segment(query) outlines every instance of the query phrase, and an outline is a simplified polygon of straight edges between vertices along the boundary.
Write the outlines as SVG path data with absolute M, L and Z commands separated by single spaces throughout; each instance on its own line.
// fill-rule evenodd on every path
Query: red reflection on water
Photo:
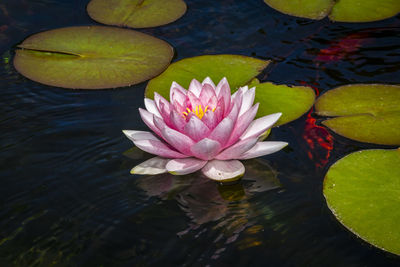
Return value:
M 307 152 L 308 157 L 315 162 L 315 166 L 318 168 L 323 168 L 328 162 L 331 152 L 333 148 L 333 136 L 323 127 L 316 124 L 316 118 L 312 117 L 313 107 L 307 115 L 305 127 L 303 132 L 302 137 L 306 142 L 309 148 Z M 317 87 L 308 85 L 306 82 L 301 82 L 302 85 L 309 86 L 315 90 L 316 96 L 320 95 Z
M 321 62 L 339 61 L 348 55 L 349 53 L 356 52 L 361 46 L 369 41 L 369 32 L 359 32 L 350 34 L 343 38 L 338 41 L 334 41 L 328 48 L 321 49 L 317 56 L 315 60 Z

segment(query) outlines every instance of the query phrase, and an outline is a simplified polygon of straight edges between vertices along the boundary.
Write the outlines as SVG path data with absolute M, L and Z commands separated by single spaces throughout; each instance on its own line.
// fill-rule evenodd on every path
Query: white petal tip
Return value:
M 211 179 L 216 181 L 225 183 L 226 182 L 230 182 L 235 181 L 239 179 L 244 175 L 245 169 L 244 165 L 240 161 L 236 160 L 229 160 L 225 161 L 215 160 L 210 161 L 203 167 L 202 172 L 205 176 Z
M 163 158 L 159 157 L 155 157 L 143 162 L 131 169 L 130 173 L 132 174 L 147 175 L 155 175 L 160 174 L 168 172 L 167 171 L 165 167 L 168 161 L 168 159 Z

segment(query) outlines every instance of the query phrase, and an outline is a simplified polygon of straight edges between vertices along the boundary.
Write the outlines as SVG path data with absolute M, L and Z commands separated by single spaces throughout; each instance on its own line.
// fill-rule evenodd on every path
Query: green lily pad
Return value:
M 334 3 L 334 0 L 274 0 L 264 0 L 264 2 L 273 8 L 283 13 L 294 16 L 307 18 L 314 19 L 318 19 L 316 20 L 322 19 L 328 15 Z
M 384 0 L 380 1 L 376 0 L 342 0 L 338 1 L 334 0 L 264 0 L 264 2 L 273 8 L 283 13 L 294 16 L 319 20 L 324 18 L 329 15 L 329 18 L 334 21 L 345 22 L 370 22 L 385 19 L 394 16 L 400 12 L 400 1 L 396 0 Z
M 372 84 L 358 84 L 342 86 L 329 91 L 317 99 L 315 107 L 318 114 L 324 116 L 340 116 L 323 121 L 323 124 L 331 129 L 335 132 L 348 138 L 362 142 L 390 145 L 400 145 L 400 86 L 394 85 Z
M 237 88 L 246 84 L 261 72 L 270 62 L 250 57 L 238 55 L 205 55 L 201 56 L 183 59 L 172 64 L 160 75 L 148 82 L 145 93 L 146 97 L 153 98 L 155 92 L 159 93 L 167 99 L 169 99 L 169 92 L 172 82 L 176 82 L 185 88 L 188 88 L 191 80 L 194 79 L 201 81 L 206 77 L 210 77 L 216 84 L 224 77 L 226 77 L 230 85 L 232 91 L 236 90 Z
M 186 11 L 186 5 L 184 1 L 180 0 L 100 0 L 92 0 L 87 7 L 87 12 L 91 18 L 101 23 L 110 25 L 125 26 L 135 28 L 143 28 L 159 26 L 170 23 L 180 18 Z
M 166 42 L 146 34 L 131 30 L 111 27 L 97 26 L 81 26 L 56 29 L 36 34 L 28 38 L 18 46 L 14 60 L 14 66 L 21 74 L 32 80 L 49 85 L 67 88 L 96 89 L 112 88 L 140 83 L 154 77 L 165 69 L 171 61 L 173 54 L 173 48 Z
M 343 22 L 368 22 L 380 20 L 388 18 L 394 16 L 400 12 L 400 0 L 341 0 L 336 2 L 329 16 L 331 20 Z
M 257 115 L 259 117 L 278 112 L 282 112 L 282 115 L 275 125 L 276 126 L 284 124 L 294 120 L 298 118 L 308 111 L 313 106 L 315 99 L 315 94 L 313 88 L 302 86 L 295 86 L 291 87 L 286 85 L 278 85 L 268 82 L 259 84 L 257 78 L 250 83 L 250 87 L 256 86 L 256 92 L 255 101 L 260 103 Z
M 338 220 L 347 228 L 356 235 L 375 246 L 395 254 L 400 255 L 400 227 L 399 229 L 400 215 L 399 209 L 400 203 L 400 149 L 394 150 L 366 150 L 353 153 L 341 159 L 330 167 L 325 178 L 323 191 L 329 207 Z

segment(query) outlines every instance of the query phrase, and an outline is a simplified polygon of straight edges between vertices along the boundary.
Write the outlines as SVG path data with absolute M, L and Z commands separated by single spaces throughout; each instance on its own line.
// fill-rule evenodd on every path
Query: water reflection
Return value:
M 201 226 L 210 222 L 218 222 L 214 229 L 221 229 L 222 233 L 215 238 L 214 243 L 219 242 L 223 240 L 223 243 L 228 244 L 236 240 L 240 234 L 245 230 L 252 234 L 262 230 L 262 226 L 253 225 L 249 219 L 259 213 L 258 208 L 253 207 L 249 200 L 258 193 L 277 189 L 281 187 L 279 180 L 277 178 L 277 172 L 263 160 L 249 160 L 244 162 L 246 168 L 246 172 L 243 178 L 235 183 L 227 184 L 220 184 L 207 178 L 198 172 L 192 175 L 182 176 L 174 176 L 169 174 L 150 176 L 142 176 L 137 181 L 137 185 L 146 192 L 149 197 L 158 197 L 164 200 L 171 199 L 175 199 L 178 203 L 180 208 L 191 220 L 187 228 L 177 233 L 181 238 L 190 232 L 196 232 Z M 239 245 L 244 248 L 261 244 L 259 240 L 243 241 L 242 239 L 243 244 Z M 217 250 L 214 258 L 218 254 L 224 250 Z

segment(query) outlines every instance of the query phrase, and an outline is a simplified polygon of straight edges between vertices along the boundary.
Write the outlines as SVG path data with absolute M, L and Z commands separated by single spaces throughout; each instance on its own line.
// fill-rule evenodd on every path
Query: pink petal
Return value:
M 240 178 L 245 173 L 245 168 L 241 162 L 237 160 L 222 161 L 218 160 L 212 160 L 207 163 L 202 169 L 202 173 L 209 178 L 221 182 L 225 182 L 234 181 Z
M 202 83 L 203 87 L 204 90 L 204 85 L 208 84 L 209 85 L 213 88 L 214 91 L 216 87 L 214 83 L 211 79 L 210 77 L 206 77 L 203 81 Z
M 163 113 L 161 108 L 161 104 L 163 104 L 165 112 L 169 113 L 170 112 L 172 108 L 170 103 L 163 97 L 157 93 L 155 91 L 154 96 L 154 101 L 157 107 L 161 114 L 162 113 Z
M 195 79 L 193 79 L 190 84 L 189 87 L 188 91 L 192 93 L 197 97 L 201 96 L 200 95 L 200 94 L 202 87 L 201 83 Z
M 238 159 L 244 153 L 250 149 L 257 143 L 258 139 L 259 138 L 250 138 L 248 139 L 242 140 L 238 142 L 234 145 L 227 148 L 215 157 L 215 159 L 222 160 Z
M 188 108 L 192 110 L 196 108 L 197 106 L 202 105 L 201 101 L 200 100 L 195 94 L 190 91 L 189 91 L 187 95 L 187 99 L 186 101 Z
M 248 159 L 262 156 L 270 154 L 278 151 L 288 145 L 289 144 L 285 142 L 273 141 L 266 141 L 264 142 L 259 142 L 249 150 L 241 155 L 238 159 Z
M 163 142 L 154 140 L 135 140 L 134 143 L 137 147 L 146 152 L 166 158 L 185 158 L 189 156 L 180 153 L 171 149 L 166 145 Z
M 225 113 L 225 109 L 223 99 L 220 99 L 218 102 L 216 107 L 211 107 L 213 106 L 208 107 L 211 109 L 214 109 L 214 111 L 217 122 L 221 121 L 224 117 Z
M 169 160 L 164 158 L 159 157 L 155 157 L 150 159 L 143 162 L 131 169 L 130 173 L 132 174 L 149 175 L 155 175 L 165 173 L 167 172 L 166 165 Z
M 170 118 L 170 114 L 172 113 L 173 107 L 172 109 L 169 103 L 167 104 L 163 102 L 160 102 L 159 104 L 159 108 L 161 116 L 161 117 L 168 126 L 172 127 L 172 124 Z
M 197 158 L 204 160 L 208 160 L 212 159 L 215 155 L 217 155 L 221 147 L 220 143 L 216 141 L 206 138 L 205 138 L 198 142 L 190 148 L 193 155 Z
M 148 98 L 145 98 L 144 101 L 147 112 L 148 111 L 159 117 L 161 117 L 160 113 L 157 107 L 156 106 L 154 101 Z
M 173 128 L 181 132 L 182 132 L 186 123 L 186 121 L 182 114 L 183 113 L 179 113 L 175 110 L 173 110 L 170 115 L 170 120 L 173 127 L 171 128 Z
M 181 106 L 184 102 L 186 98 L 187 90 L 185 89 L 180 85 L 174 81 L 171 86 L 170 93 L 170 101 L 172 104 L 176 102 L 181 104 Z
M 206 137 L 210 131 L 210 129 L 196 116 L 192 116 L 188 122 L 185 126 L 183 132 L 188 136 L 195 141 L 198 141 Z
M 203 110 L 206 106 L 213 107 L 217 105 L 217 98 L 215 93 L 215 89 L 210 85 L 208 84 L 204 84 L 199 98 L 202 104 Z
M 271 127 L 279 118 L 282 114 L 283 113 L 275 113 L 260 118 L 252 122 L 244 133 L 241 135 L 240 139 L 248 139 L 246 138 L 257 136 L 257 137 L 263 133 Z
M 173 148 L 186 155 L 191 155 L 190 148 L 191 146 L 195 144 L 195 142 L 190 138 L 184 134 L 175 130 L 174 130 L 167 126 L 163 120 L 159 118 L 154 116 L 154 123 L 161 132 L 162 136 L 166 142 L 170 144 Z
M 216 117 L 214 112 L 210 110 L 208 110 L 205 114 L 202 119 L 203 123 L 210 129 L 212 129 L 216 127 L 217 123 L 217 117 Z
M 238 118 L 228 142 L 227 142 L 226 146 L 229 146 L 235 143 L 243 133 L 248 127 L 255 117 L 257 113 L 259 105 L 259 103 L 257 103 L 250 109 Z
M 143 140 L 155 140 L 160 141 L 153 133 L 145 131 L 129 130 L 125 130 L 121 131 L 132 141 Z
M 239 116 L 243 114 L 251 108 L 253 104 L 255 96 L 255 87 L 254 87 L 250 89 L 245 91 L 243 95 L 243 98 L 241 108 L 239 114 Z
M 224 77 L 219 83 L 217 86 L 216 91 L 217 96 L 218 94 L 218 100 L 221 100 L 222 98 L 222 102 L 224 103 L 224 110 L 228 110 L 230 105 L 231 100 L 231 96 L 230 87 L 226 78 Z
M 222 149 L 228 140 L 232 132 L 232 130 L 234 125 L 232 120 L 230 118 L 226 117 L 215 127 L 209 135 L 208 138 L 217 141 L 221 146 Z
M 162 136 L 161 132 L 154 124 L 153 120 L 154 114 L 151 113 L 146 110 L 139 108 L 139 112 L 142 119 L 145 124 L 154 132 L 159 136 Z
M 195 172 L 203 167 L 208 162 L 194 158 L 186 158 L 184 159 L 177 159 L 169 160 L 166 166 L 167 171 L 174 175 L 184 175 L 189 174 Z

